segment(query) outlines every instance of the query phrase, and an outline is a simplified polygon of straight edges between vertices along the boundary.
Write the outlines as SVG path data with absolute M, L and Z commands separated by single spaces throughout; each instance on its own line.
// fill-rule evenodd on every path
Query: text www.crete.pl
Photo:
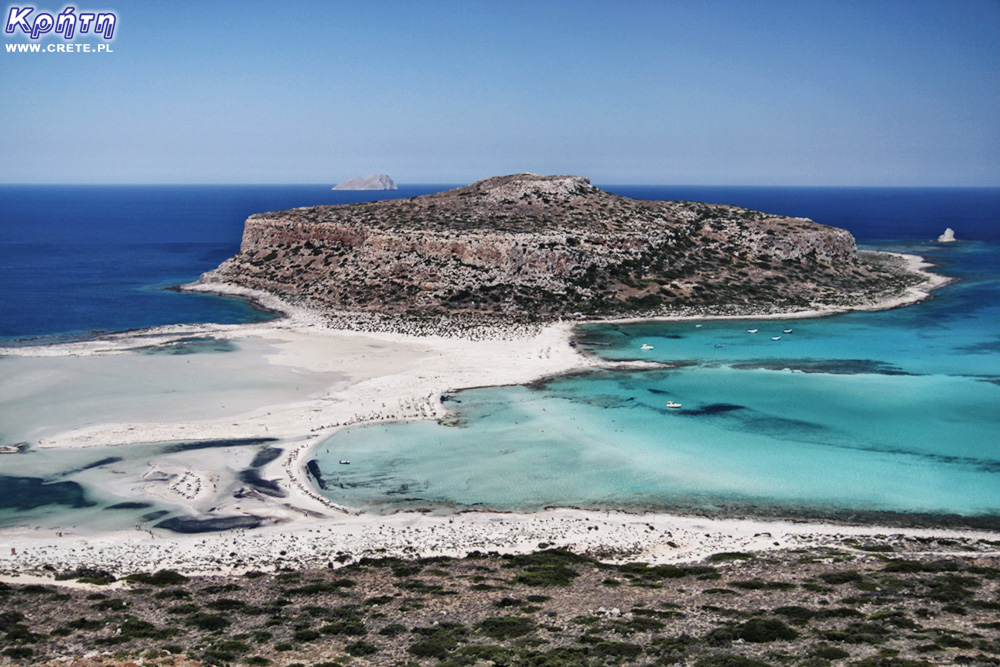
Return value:
M 49 44 L 45 45 L 28 43 L 9 43 L 5 44 L 7 53 L 114 53 L 109 44 L 69 43 Z

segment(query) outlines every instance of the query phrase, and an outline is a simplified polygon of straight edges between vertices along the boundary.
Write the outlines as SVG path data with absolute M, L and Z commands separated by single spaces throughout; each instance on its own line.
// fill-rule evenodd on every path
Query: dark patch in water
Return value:
M 280 448 L 267 447 L 258 452 L 250 464 L 250 468 L 259 468 L 273 461 L 282 455 L 282 451 Z
M 862 359 L 837 359 L 825 360 L 793 359 L 772 359 L 752 362 L 747 362 L 732 364 L 732 368 L 740 370 L 788 370 L 809 373 L 820 373 L 840 375 L 871 374 L 886 375 L 914 375 L 893 364 L 876 360 Z
M 307 473 L 314 479 L 316 484 L 320 489 L 325 490 L 328 488 L 320 470 L 319 466 L 315 459 L 312 459 L 306 465 Z
M 121 457 L 107 457 L 94 462 L 84 466 L 78 469 L 82 471 L 100 467 L 108 465 L 119 462 L 125 459 Z
M 243 482 L 252 486 L 261 493 L 274 497 L 282 498 L 287 496 L 286 492 L 276 481 L 263 479 L 257 470 L 251 468 L 244 470 L 239 473 L 239 479 Z
M 70 481 L 47 483 L 42 478 L 26 477 L 19 477 L 0 475 L 0 509 L 28 510 L 49 505 L 63 505 L 75 508 L 94 507 L 94 502 L 87 500 L 83 486 L 77 483 Z
M 105 507 L 104 510 L 121 510 L 144 509 L 152 506 L 152 503 L 133 501 L 127 501 Z
M 861 451 L 869 451 L 889 454 L 899 456 L 906 456 L 931 461 L 935 464 L 969 468 L 981 472 L 992 474 L 1000 474 L 1000 461 L 996 460 L 971 457 L 954 456 L 916 451 L 899 448 L 888 448 L 842 445 L 833 445 Z
M 237 346 L 230 341 L 206 336 L 199 337 L 187 337 L 161 344 L 141 347 L 135 350 L 147 355 L 186 355 L 204 353 L 232 352 L 237 350 Z
M 125 460 L 121 457 L 107 457 L 83 466 L 66 470 L 53 475 L 49 479 L 51 480 L 70 476 L 83 471 L 105 466 Z
M 267 437 L 259 437 L 257 438 L 227 439 L 219 439 L 187 442 L 169 445 L 163 449 L 164 453 L 174 453 L 204 449 L 211 448 L 217 448 L 235 446 L 250 446 L 270 443 L 278 440 L 277 438 Z
M 766 415 L 753 414 L 747 416 L 744 421 L 744 426 L 748 431 L 777 438 L 789 438 L 805 440 L 811 437 L 816 437 L 820 434 L 830 433 L 830 429 L 824 425 L 803 420 Z
M 410 483 L 402 483 L 396 488 L 386 491 L 386 495 L 393 496 L 403 495 L 420 490 L 426 490 L 426 484 Z M 406 498 L 394 500 L 394 502 L 415 501 L 426 501 L 426 499 L 418 498 Z
M 956 347 L 955 351 L 960 354 L 993 354 L 1000 353 L 1000 337 L 996 337 L 991 340 Z
M 168 510 L 159 510 L 142 515 L 140 518 L 142 522 L 146 522 L 155 520 L 167 515 L 170 513 Z
M 254 516 L 233 516 L 231 517 L 220 517 L 208 519 L 198 519 L 179 517 L 167 519 L 155 525 L 156 528 L 161 528 L 174 532 L 188 534 L 210 532 L 217 532 L 239 528 L 250 529 L 260 526 L 264 520 L 260 517 Z
M 701 416 L 723 414 L 747 409 L 746 406 L 724 403 L 712 403 L 696 408 L 678 411 L 675 413 L 684 416 Z

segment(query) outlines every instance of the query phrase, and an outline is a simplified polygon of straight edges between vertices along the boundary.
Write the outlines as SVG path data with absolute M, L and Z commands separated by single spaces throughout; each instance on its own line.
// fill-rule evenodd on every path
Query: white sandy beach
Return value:
M 333 504 L 314 490 L 303 469 L 313 445 L 336 429 L 363 422 L 442 418 L 442 395 L 464 388 L 527 383 L 542 377 L 599 365 L 570 346 L 571 323 L 556 323 L 536 331 L 469 339 L 330 330 L 315 314 L 286 306 L 265 295 L 254 295 L 289 314 L 286 318 L 262 325 L 173 327 L 109 336 L 102 340 L 35 348 L 1 349 L 0 355 L 54 357 L 133 355 L 132 349 L 199 335 L 229 340 L 253 350 L 225 353 L 255 355 L 255 363 L 309 380 L 322 389 L 276 402 L 257 401 L 250 409 L 215 407 L 209 418 L 133 420 L 112 410 L 70 423 L 30 444 L 49 450 L 101 447 L 139 443 L 262 437 L 276 437 L 283 454 L 260 470 L 262 478 L 277 481 L 289 494 L 280 499 L 254 493 L 235 498 L 220 477 L 236 454 L 220 449 L 190 452 L 184 465 L 152 462 L 142 480 L 123 479 L 113 491 L 128 499 L 161 499 L 203 518 L 247 515 L 265 519 L 262 528 L 187 535 L 141 529 L 100 532 L 83 526 L 49 530 L 27 525 L 0 529 L 0 572 L 10 577 L 95 564 L 118 573 L 169 568 L 189 572 L 271 569 L 279 565 L 316 566 L 368 556 L 462 555 L 470 551 L 530 551 L 545 543 L 600 555 L 656 562 L 696 560 L 715 552 L 835 543 L 844 535 L 943 535 L 996 541 L 1000 536 L 985 532 L 848 526 L 556 509 L 534 514 L 476 512 L 443 517 L 407 512 L 389 516 L 363 515 Z M 879 308 L 896 307 L 920 300 L 948 280 L 928 272 L 920 257 L 904 256 L 910 268 L 926 273 L 928 282 Z M 186 363 L 189 359 L 174 356 L 169 363 Z M 830 314 L 814 311 L 799 316 Z

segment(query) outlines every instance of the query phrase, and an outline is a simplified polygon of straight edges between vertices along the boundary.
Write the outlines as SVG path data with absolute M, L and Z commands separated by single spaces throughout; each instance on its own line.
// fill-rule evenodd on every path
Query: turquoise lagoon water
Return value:
M 587 353 L 614 360 L 648 359 L 675 367 L 648 371 L 599 371 L 554 378 L 528 386 L 460 391 L 448 404 L 459 424 L 448 426 L 429 422 L 358 427 L 332 436 L 318 448 L 316 461 L 328 496 L 338 502 L 381 513 L 405 508 L 535 510 L 551 505 L 884 520 L 916 518 L 995 526 L 1000 515 L 1000 287 L 997 244 L 974 242 L 952 246 L 920 244 L 893 248 L 926 254 L 963 281 L 940 290 L 934 300 L 906 308 L 805 320 L 761 320 L 589 325 L 578 328 L 577 343 Z M 682 403 L 681 409 L 666 408 L 668 400 Z
M 890 312 L 862 313 L 811 321 L 656 324 L 581 328 L 578 344 L 590 354 L 615 359 L 647 358 L 676 365 L 675 369 L 636 373 L 601 372 L 558 378 L 530 386 L 464 391 L 448 403 L 460 425 L 394 424 L 350 430 L 324 442 L 316 462 L 330 498 L 377 513 L 417 507 L 445 511 L 464 508 L 533 509 L 553 505 L 885 518 L 885 513 L 961 515 L 963 521 L 998 521 L 1000 395 L 1000 188 L 838 188 L 615 186 L 607 189 L 626 196 L 730 203 L 845 227 L 862 243 L 926 255 L 962 282 L 942 290 L 931 302 Z M 408 196 L 441 190 L 445 186 L 411 186 L 389 193 L 335 193 L 326 186 L 3 186 L 0 221 L 0 339 L 5 345 L 57 343 L 113 330 L 186 322 L 247 322 L 271 317 L 237 300 L 178 293 L 163 288 L 194 279 L 236 251 L 244 218 L 254 212 L 298 206 Z M 0 444 L 17 444 L 96 421 L 185 420 L 232 413 L 315 389 L 226 347 L 208 339 L 138 357 L 0 359 Z M 156 444 L 69 451 L 37 451 L 0 457 L 0 525 L 107 527 L 151 526 L 179 509 L 139 491 L 148 463 L 182 463 L 189 454 Z M 232 493 L 253 482 L 253 459 L 266 444 L 243 442 L 213 446 Z M 935 237 L 949 225 L 962 241 L 950 246 L 913 241 Z M 790 326 L 795 331 L 776 342 L 769 338 Z M 683 402 L 682 410 L 666 410 L 668 399 Z

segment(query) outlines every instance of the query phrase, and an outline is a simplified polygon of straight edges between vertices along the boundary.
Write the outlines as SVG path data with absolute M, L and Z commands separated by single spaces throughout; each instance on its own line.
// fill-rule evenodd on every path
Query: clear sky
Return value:
M 681 0 L 593 2 L 586 0 L 322 0 L 314 2 L 78 0 L 77 11 L 114 11 L 119 19 L 109 53 L 10 53 L 6 46 L 31 40 L 0 34 L 0 183 L 335 183 L 348 177 L 385 172 L 401 183 L 463 183 L 494 175 L 525 171 L 584 175 L 601 184 L 817 185 L 1000 185 L 1000 0 Z M 65 2 L 14 3 L 57 14 Z M 41 45 L 67 43 L 60 35 L 38 39 Z M 88 35 L 73 42 L 104 43 Z

